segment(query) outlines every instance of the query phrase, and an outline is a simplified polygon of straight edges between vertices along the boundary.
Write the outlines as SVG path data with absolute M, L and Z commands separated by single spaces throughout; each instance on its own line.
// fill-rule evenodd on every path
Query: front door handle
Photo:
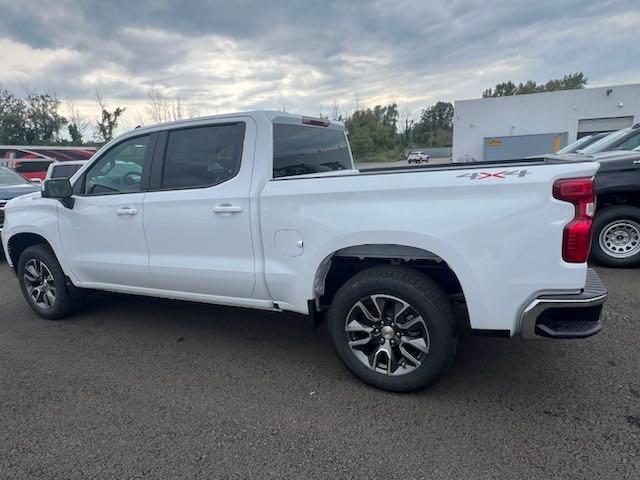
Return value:
M 214 213 L 227 214 L 238 213 L 242 212 L 242 208 L 241 206 L 233 205 L 226 203 L 222 204 L 220 204 L 214 207 L 213 210 Z
M 138 211 L 136 209 L 129 207 L 121 207 L 115 212 L 119 215 L 137 215 Z

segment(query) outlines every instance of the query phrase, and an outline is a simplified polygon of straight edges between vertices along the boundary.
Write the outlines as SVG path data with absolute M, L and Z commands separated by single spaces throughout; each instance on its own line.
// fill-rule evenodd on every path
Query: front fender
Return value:
M 7 203 L 5 214 L 5 222 L 2 234 L 2 241 L 7 260 L 10 266 L 15 268 L 13 260 L 9 254 L 9 243 L 19 234 L 30 234 L 39 236 L 48 244 L 56 256 L 65 274 L 75 283 L 75 279 L 63 253 L 58 227 L 58 215 L 59 201 L 51 199 L 44 199 L 39 196 L 28 196 L 14 199 Z

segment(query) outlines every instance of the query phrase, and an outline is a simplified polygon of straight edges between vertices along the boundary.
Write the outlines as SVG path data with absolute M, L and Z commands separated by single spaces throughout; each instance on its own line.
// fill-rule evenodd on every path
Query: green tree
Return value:
M 394 104 L 386 106 L 377 105 L 372 109 L 357 109 L 345 120 L 345 125 L 348 132 L 354 158 L 358 161 L 365 160 L 374 153 L 391 150 L 396 147 L 397 143 L 396 133 L 398 112 L 397 114 L 397 105 Z
M 117 106 L 112 112 L 108 110 L 102 96 L 98 93 L 96 93 L 96 97 L 100 110 L 100 118 L 96 124 L 96 130 L 95 135 L 97 143 L 106 143 L 112 140 L 119 123 L 120 118 L 127 108 Z
M 0 87 L 0 144 L 22 144 L 26 143 L 26 106 L 23 100 L 10 93 L 9 91 Z
M 418 146 L 430 146 L 435 147 L 451 145 L 454 110 L 453 103 L 440 101 L 435 104 L 422 111 L 420 119 L 413 128 L 413 137 L 414 143 Z
M 517 95 L 551 91 L 574 89 L 581 89 L 586 87 L 588 78 L 581 72 L 571 74 L 566 75 L 561 79 L 554 79 L 550 80 L 543 85 L 539 85 L 535 81 L 529 80 L 516 86 L 512 81 L 509 81 L 497 84 L 493 89 L 489 88 L 483 92 L 483 98 Z
M 79 126 L 74 123 L 70 123 L 68 126 L 68 131 L 71 145 L 77 146 L 81 146 L 83 143 L 82 133 L 80 131 Z
M 53 94 L 40 94 L 28 91 L 25 101 L 25 143 L 33 145 L 40 145 L 44 144 L 57 143 L 61 141 L 60 133 L 62 129 L 67 123 L 66 118 L 59 114 L 60 102 Z

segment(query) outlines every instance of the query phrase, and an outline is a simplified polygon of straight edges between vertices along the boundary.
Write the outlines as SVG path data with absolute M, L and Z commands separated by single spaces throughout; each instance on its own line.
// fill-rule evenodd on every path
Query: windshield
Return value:
M 580 138 L 574 142 L 562 148 L 555 153 L 559 154 L 566 153 L 570 153 L 574 152 L 582 147 L 586 147 L 586 146 L 591 144 L 594 140 L 593 135 L 588 135 L 585 137 Z
M 623 129 L 608 135 L 596 142 L 581 150 L 580 149 L 580 153 L 587 154 L 592 154 L 601 152 L 609 150 L 611 146 L 615 144 L 616 142 L 629 133 L 630 129 Z
M 17 173 L 5 167 L 0 167 L 0 187 L 14 186 L 19 185 L 30 185 L 30 183 L 23 177 Z

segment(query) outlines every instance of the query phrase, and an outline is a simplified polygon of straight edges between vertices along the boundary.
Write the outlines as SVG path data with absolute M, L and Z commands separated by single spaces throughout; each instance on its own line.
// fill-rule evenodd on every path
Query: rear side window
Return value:
M 28 161 L 16 162 L 15 165 L 14 170 L 20 173 L 32 173 L 45 172 L 52 161 L 48 160 L 42 161 Z
M 162 189 L 180 189 L 206 187 L 218 184 L 230 179 L 238 173 L 241 161 L 244 136 L 244 123 L 225 124 L 171 131 L 168 136 L 162 180 Z
M 282 124 L 274 124 L 274 147 L 273 174 L 274 178 L 285 176 L 298 175 L 346 169 L 352 168 L 347 141 L 343 131 L 324 128 Z

